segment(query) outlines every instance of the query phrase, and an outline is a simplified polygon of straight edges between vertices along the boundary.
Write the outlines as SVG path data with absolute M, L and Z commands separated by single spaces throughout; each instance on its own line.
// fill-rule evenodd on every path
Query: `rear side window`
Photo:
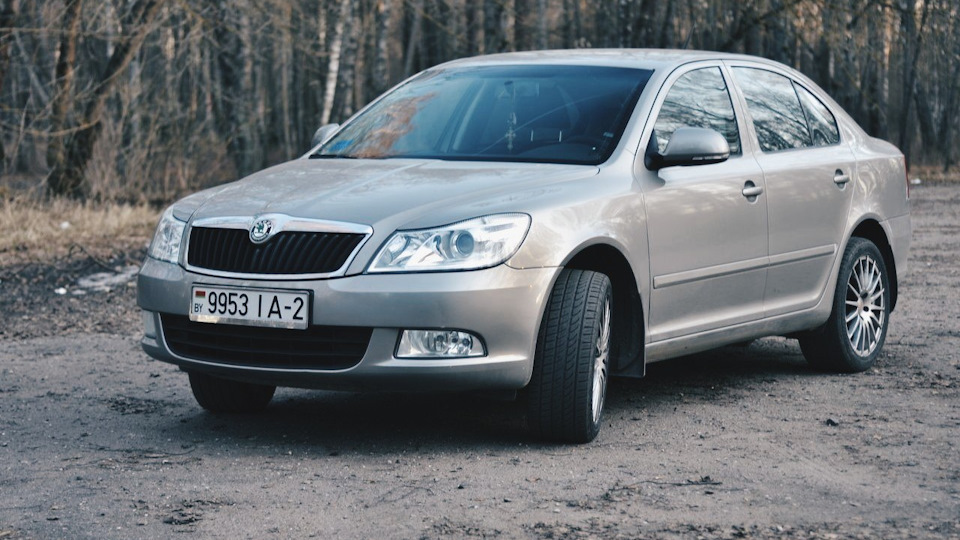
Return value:
M 746 100 L 753 122 L 761 150 L 767 152 L 812 146 L 811 137 L 800 102 L 791 79 L 769 71 L 751 68 L 735 67 L 733 70 Z
M 826 146 L 839 143 L 840 138 L 836 120 L 832 113 L 817 97 L 801 86 L 794 84 L 802 105 L 808 123 L 813 146 Z
M 658 152 L 663 153 L 674 132 L 680 127 L 696 127 L 713 129 L 722 135 L 727 140 L 732 155 L 740 155 L 740 141 L 738 128 L 728 89 L 719 68 L 714 67 L 694 70 L 687 73 L 678 78 L 669 91 L 662 106 L 656 123 L 654 127 L 657 139 Z

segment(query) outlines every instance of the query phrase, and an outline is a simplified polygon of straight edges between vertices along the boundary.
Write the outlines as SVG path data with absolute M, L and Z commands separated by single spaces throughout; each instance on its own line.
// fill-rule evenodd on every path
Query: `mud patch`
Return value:
M 76 286 L 81 290 L 96 292 L 108 292 L 117 287 L 125 286 L 133 281 L 136 277 L 139 271 L 139 267 L 134 265 L 129 265 L 125 267 L 116 267 L 112 272 L 99 272 L 81 278 L 77 280 Z
M 26 339 L 34 337 L 92 332 L 135 334 L 140 331 L 141 322 L 136 303 L 135 281 L 130 277 L 121 285 L 101 288 L 96 294 L 73 295 L 72 291 L 87 291 L 76 286 L 79 280 L 92 277 L 107 270 L 116 275 L 127 274 L 137 268 L 134 263 L 143 259 L 145 249 L 137 249 L 117 254 L 108 260 L 101 260 L 82 253 L 74 254 L 50 264 L 36 263 L 23 263 L 0 268 L 0 314 L 0 341 L 8 339 Z
M 123 415 L 136 414 L 151 414 L 172 408 L 172 404 L 163 401 L 123 396 L 117 396 L 104 400 L 110 409 Z
M 163 523 L 174 526 L 176 531 L 177 528 L 190 528 L 202 520 L 206 513 L 217 510 L 222 507 L 231 505 L 231 503 L 225 502 L 218 500 L 208 500 L 197 499 L 193 500 L 184 500 L 170 509 L 162 519 Z

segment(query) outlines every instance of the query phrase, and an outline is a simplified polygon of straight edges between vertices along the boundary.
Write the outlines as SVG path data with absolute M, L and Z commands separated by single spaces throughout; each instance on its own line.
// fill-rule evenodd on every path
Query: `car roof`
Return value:
M 784 68 L 781 64 L 756 56 L 708 51 L 672 49 L 568 49 L 503 53 L 464 58 L 445 63 L 436 67 L 463 67 L 493 65 L 522 64 L 591 65 L 625 67 L 647 69 L 671 69 L 690 62 L 709 60 L 733 60 L 763 63 Z

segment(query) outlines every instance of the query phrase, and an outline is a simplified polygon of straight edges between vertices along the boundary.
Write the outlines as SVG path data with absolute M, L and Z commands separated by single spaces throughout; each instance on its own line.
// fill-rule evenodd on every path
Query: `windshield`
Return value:
M 318 150 L 313 158 L 423 158 L 453 160 L 520 161 L 586 164 L 600 164 L 608 158 L 616 146 L 651 71 L 628 68 L 581 66 L 533 66 L 525 65 L 452 68 L 427 71 L 388 94 L 348 124 Z

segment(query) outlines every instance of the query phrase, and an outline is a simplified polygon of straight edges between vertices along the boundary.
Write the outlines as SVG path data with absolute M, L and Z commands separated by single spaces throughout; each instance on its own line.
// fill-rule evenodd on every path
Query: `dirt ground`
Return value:
M 610 389 L 606 425 L 596 442 L 581 446 L 543 445 L 526 436 L 521 405 L 454 395 L 353 394 L 280 389 L 268 412 L 243 418 L 203 412 L 192 399 L 186 377 L 175 368 L 149 359 L 138 347 L 139 320 L 133 285 L 118 284 L 100 291 L 79 288 L 77 280 L 105 270 L 119 271 L 141 252 L 102 261 L 76 256 L 53 263 L 0 267 L 0 538 L 490 538 L 960 538 L 960 215 L 960 184 L 913 187 L 914 246 L 884 353 L 875 369 L 856 375 L 824 375 L 807 370 L 795 341 L 773 338 L 651 366 L 645 379 L 614 381 Z

